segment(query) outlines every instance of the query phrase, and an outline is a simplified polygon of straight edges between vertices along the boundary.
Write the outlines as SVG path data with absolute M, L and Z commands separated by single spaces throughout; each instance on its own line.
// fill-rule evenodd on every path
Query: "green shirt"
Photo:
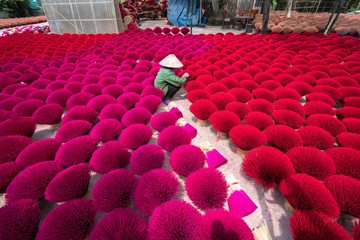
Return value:
M 163 91 L 164 91 L 165 96 L 167 93 L 169 84 L 170 85 L 175 85 L 173 86 L 179 87 L 185 84 L 186 82 L 186 78 L 183 76 L 179 78 L 180 77 L 177 77 L 172 69 L 164 67 L 162 67 L 159 71 L 155 80 L 154 84 L 155 86 Z

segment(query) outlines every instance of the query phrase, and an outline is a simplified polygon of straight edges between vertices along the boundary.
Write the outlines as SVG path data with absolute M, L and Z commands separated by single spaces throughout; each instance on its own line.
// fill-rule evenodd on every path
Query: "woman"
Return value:
M 181 86 L 185 84 L 186 82 L 186 78 L 190 75 L 186 72 L 182 77 L 178 78 L 174 72 L 175 67 L 176 68 L 180 68 L 184 66 L 183 65 L 174 54 L 170 54 L 162 60 L 159 64 L 163 66 L 159 71 L 156 78 L 154 83 L 155 87 L 156 87 L 164 91 L 164 95 L 163 102 L 167 105 L 169 104 L 170 100 L 176 93 L 176 92 L 180 90 Z

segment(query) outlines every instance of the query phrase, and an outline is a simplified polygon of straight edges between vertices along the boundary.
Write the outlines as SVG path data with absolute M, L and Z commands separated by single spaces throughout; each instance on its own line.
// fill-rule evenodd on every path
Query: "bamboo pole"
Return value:
M 191 35 L 192 34 L 192 30 L 193 22 L 192 24 L 193 20 L 193 0 L 191 0 L 191 15 L 190 30 Z
M 293 1 L 294 0 L 288 0 L 287 5 L 285 12 L 287 13 L 286 17 L 289 18 L 291 17 L 291 12 Z
M 330 18 L 326 27 L 325 26 L 324 34 L 327 35 L 329 34 L 338 17 L 343 9 L 343 8 L 348 1 L 351 1 L 349 0 L 341 0 L 337 8 L 335 9 L 330 17 Z
M 322 1 L 323 0 L 319 0 L 319 2 L 316 9 L 315 13 L 317 13 L 320 5 Z

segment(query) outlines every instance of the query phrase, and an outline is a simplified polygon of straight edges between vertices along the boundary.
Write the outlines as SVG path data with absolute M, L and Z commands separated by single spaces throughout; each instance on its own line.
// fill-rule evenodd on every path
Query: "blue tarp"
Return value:
M 39 6 L 37 0 L 33 0 L 29 1 L 29 8 L 31 9 L 33 9 L 36 10 L 41 8 Z
M 191 0 L 168 0 L 168 7 L 167 12 L 169 21 L 176 26 L 190 26 L 191 20 Z M 193 0 L 193 16 L 192 20 L 193 26 L 198 24 L 200 15 L 200 4 L 199 0 Z

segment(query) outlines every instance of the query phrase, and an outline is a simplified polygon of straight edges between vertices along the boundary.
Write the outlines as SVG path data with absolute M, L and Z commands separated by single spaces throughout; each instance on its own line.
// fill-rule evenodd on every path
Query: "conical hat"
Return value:
M 132 22 L 132 18 L 129 16 L 125 16 L 124 19 L 124 23 L 127 25 Z
M 175 55 L 171 54 L 170 54 L 162 60 L 159 64 L 162 66 L 172 68 L 179 68 L 183 67 L 183 65 Z

